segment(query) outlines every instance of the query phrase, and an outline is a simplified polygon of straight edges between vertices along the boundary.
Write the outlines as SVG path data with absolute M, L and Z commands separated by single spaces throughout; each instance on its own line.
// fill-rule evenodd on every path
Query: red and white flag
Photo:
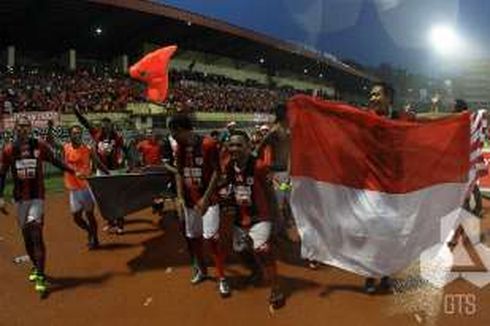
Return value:
M 486 110 L 479 110 L 471 114 L 471 141 L 470 166 L 468 190 L 468 195 L 472 191 L 474 186 L 478 183 L 479 179 L 488 175 L 488 163 L 485 159 L 484 154 L 484 146 L 486 137 L 487 123 Z
M 464 113 L 436 120 L 421 122 L 389 120 L 343 103 L 323 101 L 305 96 L 297 96 L 288 101 L 288 116 L 292 133 L 291 174 L 293 185 L 291 204 L 302 242 L 302 256 L 366 276 L 389 275 L 400 271 L 417 259 L 421 252 L 440 241 L 440 219 L 461 206 L 467 188 L 470 165 L 470 113 Z

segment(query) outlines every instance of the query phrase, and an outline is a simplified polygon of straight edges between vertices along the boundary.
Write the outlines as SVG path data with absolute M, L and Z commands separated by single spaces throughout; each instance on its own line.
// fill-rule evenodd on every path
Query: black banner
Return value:
M 105 219 L 112 219 L 119 218 L 146 208 L 151 206 L 155 197 L 163 194 L 168 196 L 172 196 L 170 188 L 170 184 L 175 176 L 165 173 L 144 173 L 138 174 L 133 173 L 129 174 L 91 177 L 87 178 L 101 214 Z

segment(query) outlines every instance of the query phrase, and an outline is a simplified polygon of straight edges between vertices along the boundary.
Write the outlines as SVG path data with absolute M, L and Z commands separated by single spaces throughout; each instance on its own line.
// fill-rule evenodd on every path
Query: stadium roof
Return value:
M 84 57 L 111 58 L 116 54 L 127 53 L 134 56 L 140 56 L 143 43 L 166 44 L 174 43 L 187 50 L 193 50 L 222 55 L 245 61 L 257 63 L 260 58 L 264 58 L 269 69 L 287 69 L 301 74 L 306 67 L 311 75 L 323 73 L 327 77 L 333 70 L 337 76 L 339 73 L 373 81 L 375 77 L 341 62 L 331 55 L 319 53 L 309 49 L 273 38 L 220 21 L 154 2 L 141 0 L 2 0 L 0 4 L 0 45 L 4 47 L 9 44 L 14 44 L 19 47 L 19 51 L 42 51 L 58 54 L 63 50 L 73 47 Z M 100 28 L 99 33 L 95 31 Z

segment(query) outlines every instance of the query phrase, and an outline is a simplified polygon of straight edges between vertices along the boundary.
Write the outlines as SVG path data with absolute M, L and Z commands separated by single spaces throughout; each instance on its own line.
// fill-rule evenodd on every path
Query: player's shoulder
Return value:
M 122 140 L 124 139 L 124 136 L 122 132 L 118 130 L 113 130 L 113 133 L 112 134 L 115 139 Z
M 48 142 L 42 139 L 38 138 L 32 138 L 32 143 L 30 144 L 33 144 L 38 147 L 43 148 L 51 148 L 51 147 Z
M 13 142 L 9 142 L 5 144 L 3 148 L 3 153 L 7 154 L 11 154 L 13 151 L 14 146 Z
M 82 149 L 83 147 L 85 151 L 92 151 L 93 149 L 91 145 L 89 144 L 82 144 L 81 147 L 82 145 Z
M 89 129 L 89 133 L 93 136 L 98 136 L 102 133 L 102 129 L 101 128 L 93 127 Z
M 66 142 L 62 144 L 64 145 L 62 146 L 64 151 L 66 152 L 72 149 L 73 148 L 70 142 Z
M 256 172 L 263 173 L 267 174 L 270 170 L 270 162 L 269 162 L 263 158 L 259 157 L 260 158 L 255 158 L 255 163 L 254 168 Z
M 209 149 L 213 149 L 218 147 L 218 142 L 213 138 L 209 136 L 203 136 L 202 145 L 205 148 Z
M 136 144 L 137 151 L 138 150 L 147 150 L 152 147 L 152 144 L 146 139 L 145 139 Z

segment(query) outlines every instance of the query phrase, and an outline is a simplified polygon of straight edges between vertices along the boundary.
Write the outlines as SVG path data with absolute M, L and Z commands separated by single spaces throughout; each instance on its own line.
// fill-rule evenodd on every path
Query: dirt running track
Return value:
M 200 325 L 234 325 L 397 325 L 490 325 L 490 285 L 481 290 L 462 280 L 455 281 L 441 290 L 422 285 L 396 294 L 368 296 L 361 292 L 362 278 L 330 267 L 309 271 L 297 257 L 298 249 L 284 242 L 280 244 L 281 255 L 279 269 L 282 283 L 288 296 L 287 306 L 271 315 L 266 303 L 267 288 L 245 288 L 243 282 L 244 270 L 232 259 L 227 270 L 235 289 L 232 297 L 224 300 L 218 297 L 214 281 L 209 281 L 194 287 L 189 284 L 190 274 L 187 255 L 176 224 L 169 218 L 163 231 L 156 226 L 155 219 L 148 210 L 131 216 L 126 235 L 120 236 L 101 235 L 102 249 L 90 253 L 85 247 L 85 237 L 73 224 L 69 215 L 66 194 L 50 195 L 47 204 L 47 214 L 45 230 L 48 252 L 47 270 L 52 290 L 48 299 L 40 300 L 26 279 L 30 266 L 26 264 L 13 264 L 13 257 L 24 254 L 16 221 L 12 214 L 0 217 L 0 325 Z M 468 294 L 476 304 L 457 305 L 454 294 Z M 489 216 L 483 221 L 489 230 Z M 490 212 L 490 204 L 485 202 L 486 209 Z M 451 305 L 443 304 L 453 300 Z

